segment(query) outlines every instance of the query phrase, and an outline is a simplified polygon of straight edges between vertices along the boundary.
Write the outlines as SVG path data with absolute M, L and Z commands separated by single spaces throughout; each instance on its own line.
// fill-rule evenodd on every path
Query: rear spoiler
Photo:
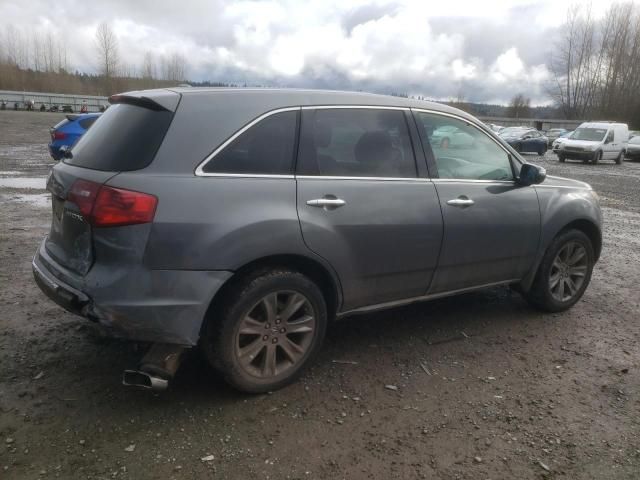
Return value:
M 174 92 L 167 90 L 149 90 L 147 91 L 127 92 L 110 96 L 108 100 L 110 104 L 129 104 L 157 111 L 163 111 L 175 112 L 180 99 L 180 95 Z

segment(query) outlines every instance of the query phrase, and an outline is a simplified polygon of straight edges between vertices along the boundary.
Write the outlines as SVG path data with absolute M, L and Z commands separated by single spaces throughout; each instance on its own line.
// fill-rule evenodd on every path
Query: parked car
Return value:
M 574 132 L 572 131 L 567 131 L 559 136 L 553 143 L 552 146 L 552 151 L 557 154 L 560 148 L 560 145 Z
M 62 112 L 65 113 L 74 113 L 74 111 L 73 106 L 69 105 L 62 105 L 61 108 Z
M 501 137 L 519 153 L 529 152 L 536 153 L 541 156 L 545 154 L 547 150 L 548 141 L 547 138 L 536 130 L 531 128 L 515 127 L 509 127 L 502 130 L 499 134 Z
M 634 138 L 632 137 L 638 136 L 640 135 L 640 131 L 632 130 L 630 131 L 629 132 L 629 139 Z
M 96 113 L 89 114 L 72 114 L 68 115 L 60 122 L 50 129 L 51 142 L 48 145 L 50 155 L 56 160 L 60 160 L 63 156 L 65 150 L 70 150 L 73 146 L 86 132 L 98 118 L 102 114 Z
M 446 125 L 435 130 L 429 139 L 431 144 L 435 147 L 444 148 L 460 148 L 471 147 L 474 141 L 474 137 L 454 126 Z
M 548 139 L 548 145 L 551 146 L 556 139 L 560 137 L 564 134 L 567 133 L 567 129 L 561 128 L 552 128 L 552 129 L 547 130 L 546 135 Z
M 513 285 L 535 308 L 556 313 L 572 307 L 584 293 L 601 250 L 601 215 L 596 193 L 584 182 L 549 176 L 542 167 L 528 163 L 506 143 L 468 113 L 440 104 L 396 97 L 357 93 L 275 89 L 178 89 L 124 93 L 110 98 L 111 106 L 73 148 L 73 155 L 54 166 L 46 184 L 52 195 L 52 226 L 32 260 L 34 277 L 41 290 L 64 308 L 101 324 L 114 335 L 154 344 L 136 368 L 125 371 L 124 383 L 162 390 L 175 373 L 184 349 L 200 345 L 212 366 L 234 387 L 247 392 L 268 392 L 292 382 L 315 356 L 333 319 L 500 285 Z M 451 126 L 474 138 L 474 148 L 442 149 L 430 144 L 430 133 Z
M 627 124 L 608 122 L 585 122 L 578 127 L 560 146 L 557 152 L 559 161 L 563 162 L 567 159 L 578 159 L 586 163 L 590 161 L 596 163 L 604 159 L 612 159 L 618 164 L 622 164 L 627 148 L 629 134 Z
M 640 136 L 635 136 L 629 140 L 627 147 L 626 154 L 626 158 L 633 160 L 640 160 Z

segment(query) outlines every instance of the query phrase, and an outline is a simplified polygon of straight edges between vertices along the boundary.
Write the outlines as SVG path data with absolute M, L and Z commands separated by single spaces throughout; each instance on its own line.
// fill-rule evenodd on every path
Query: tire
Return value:
M 206 321 L 202 338 L 202 347 L 209 363 L 231 385 L 241 391 L 249 393 L 262 393 L 279 389 L 294 381 L 311 361 L 320 348 L 325 335 L 327 323 L 327 308 L 321 289 L 302 273 L 283 269 L 255 273 L 233 284 L 229 297 Z M 291 307 L 288 318 L 284 318 L 287 313 L 287 306 Z
M 551 242 L 542 259 L 530 290 L 523 293 L 524 298 L 535 308 L 548 312 L 560 312 L 569 309 L 581 298 L 590 281 L 595 261 L 595 257 L 591 241 L 582 231 L 571 229 L 562 232 Z M 584 253 L 581 257 L 578 252 Z
M 561 155 L 558 155 L 558 159 L 560 163 L 564 163 L 565 161 L 565 157 Z
M 615 163 L 619 165 L 623 163 L 625 154 L 624 150 L 622 150 L 619 154 L 617 158 L 615 159 Z
M 594 155 L 592 161 L 593 164 L 597 164 L 601 159 L 602 161 L 602 151 L 597 151 Z
M 547 148 L 546 146 L 542 146 L 538 152 L 539 157 L 540 156 L 544 156 L 546 154 Z

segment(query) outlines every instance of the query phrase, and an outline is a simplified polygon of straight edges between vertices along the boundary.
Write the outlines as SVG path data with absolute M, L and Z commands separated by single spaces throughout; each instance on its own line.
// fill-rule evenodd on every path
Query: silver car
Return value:
M 264 89 L 179 88 L 125 93 L 111 97 L 111 106 L 52 171 L 46 187 L 52 194 L 52 225 L 32 261 L 35 280 L 46 295 L 68 310 L 103 325 L 111 334 L 153 345 L 137 367 L 125 371 L 125 384 L 165 389 L 186 350 L 200 345 L 213 367 L 235 387 L 246 392 L 269 392 L 293 381 L 318 351 L 333 319 L 500 285 L 514 286 L 535 308 L 556 313 L 572 307 L 583 295 L 601 251 L 601 215 L 597 196 L 587 183 L 545 175 L 544 169 L 524 161 L 511 147 L 478 120 L 462 111 L 436 103 L 359 93 Z M 444 148 L 429 141 L 434 131 L 456 130 L 473 139 L 471 148 Z

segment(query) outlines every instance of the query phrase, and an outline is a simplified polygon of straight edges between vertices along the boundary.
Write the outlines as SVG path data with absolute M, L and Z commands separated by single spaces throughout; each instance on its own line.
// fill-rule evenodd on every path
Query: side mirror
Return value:
M 524 186 L 529 186 L 535 184 L 539 184 L 543 182 L 546 178 L 546 170 L 542 167 L 532 164 L 528 163 L 524 163 L 521 168 L 520 173 L 519 179 L 519 183 Z

